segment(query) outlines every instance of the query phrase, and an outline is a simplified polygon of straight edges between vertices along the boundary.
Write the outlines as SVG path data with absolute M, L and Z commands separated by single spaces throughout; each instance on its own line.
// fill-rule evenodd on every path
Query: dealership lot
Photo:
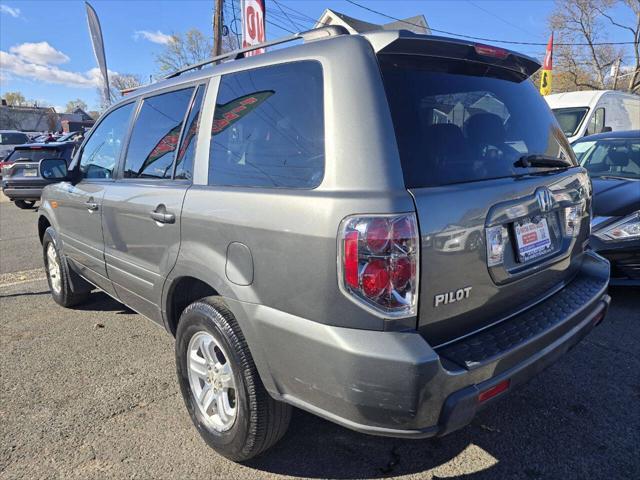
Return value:
M 91 302 L 74 310 L 65 310 L 52 302 L 41 266 L 41 255 L 35 229 L 36 211 L 22 211 L 9 203 L 0 201 L 0 478 L 195 478 L 274 478 L 279 477 L 346 478 L 397 477 L 410 478 L 562 478 L 635 478 L 640 470 L 640 459 L 636 453 L 640 440 L 640 352 L 640 297 L 633 289 L 616 289 L 611 292 L 613 300 L 608 320 L 559 362 L 507 398 L 483 411 L 470 426 L 445 438 L 418 441 L 378 438 L 358 434 L 296 410 L 288 434 L 273 450 L 243 466 L 229 462 L 209 449 L 196 433 L 185 410 L 175 378 L 172 338 L 159 328 L 99 292 L 92 295 Z

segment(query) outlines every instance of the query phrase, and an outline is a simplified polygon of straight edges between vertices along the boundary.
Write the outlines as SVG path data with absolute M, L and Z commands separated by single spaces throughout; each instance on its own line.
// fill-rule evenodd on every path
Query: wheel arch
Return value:
M 52 225 L 52 224 L 46 215 L 42 214 L 40 214 L 38 220 L 38 231 L 39 239 L 42 246 L 44 236 L 46 229 Z
M 204 297 L 221 295 L 218 291 L 206 281 L 194 276 L 185 275 L 176 277 L 167 282 L 165 289 L 166 293 L 164 297 L 165 326 L 168 331 L 175 337 L 180 317 L 185 308 L 190 304 Z

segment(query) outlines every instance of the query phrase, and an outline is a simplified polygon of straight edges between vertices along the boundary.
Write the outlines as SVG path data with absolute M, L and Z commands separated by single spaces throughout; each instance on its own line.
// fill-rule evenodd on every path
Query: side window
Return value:
M 605 121 L 605 109 L 601 107 L 601 108 L 596 109 L 593 115 L 590 120 L 589 126 L 587 130 L 587 135 L 595 134 L 600 133 L 604 131 Z
M 194 102 L 188 117 L 181 145 L 177 155 L 175 178 L 182 179 L 191 180 L 193 176 L 193 163 L 195 154 L 195 150 L 197 142 L 197 134 L 200 122 L 200 114 L 205 88 L 204 86 L 199 86 L 195 98 Z
M 127 152 L 123 174 L 124 178 L 142 178 L 165 179 L 172 177 L 174 158 L 184 120 L 194 89 L 188 88 L 151 97 L 144 99 L 140 112 L 135 122 Z
M 135 103 L 129 103 L 109 113 L 107 117 L 102 120 L 85 145 L 82 152 L 79 164 L 79 168 L 83 178 L 104 179 L 112 178 L 114 169 L 118 161 L 124 139 L 126 135 L 130 119 Z
M 219 185 L 282 188 L 313 188 L 319 185 L 324 175 L 324 122 L 322 66 L 316 61 L 302 61 L 224 75 L 221 79 L 214 117 L 210 145 L 209 174 L 209 185 Z

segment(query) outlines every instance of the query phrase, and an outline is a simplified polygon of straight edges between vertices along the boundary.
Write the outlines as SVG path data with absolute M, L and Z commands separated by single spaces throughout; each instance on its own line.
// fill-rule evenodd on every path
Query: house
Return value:
M 56 131 L 61 128 L 60 120 L 54 108 L 50 107 L 24 106 L 12 106 L 6 105 L 4 101 L 0 108 L 0 129 L 5 130 L 17 130 L 29 132 Z
M 345 27 L 351 34 L 361 33 L 378 30 L 398 30 L 402 29 L 411 31 L 420 34 L 432 34 L 424 15 L 419 15 L 401 20 L 383 24 L 376 24 L 363 21 L 330 9 L 326 9 L 317 22 L 315 28 L 331 25 L 337 25 Z
M 91 128 L 96 121 L 86 112 L 82 109 L 78 107 L 72 113 L 64 113 L 58 114 L 62 128 L 65 133 L 69 132 L 80 131 L 87 128 Z

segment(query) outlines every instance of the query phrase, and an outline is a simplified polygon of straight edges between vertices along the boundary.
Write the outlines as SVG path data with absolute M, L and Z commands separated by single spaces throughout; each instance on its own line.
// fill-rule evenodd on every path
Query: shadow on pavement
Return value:
M 45 291 L 35 292 L 21 292 L 9 294 L 0 294 L 0 298 L 24 297 L 29 296 L 35 296 L 46 295 L 50 294 L 50 293 L 49 289 Z
M 87 301 L 81 304 L 71 307 L 75 310 L 88 311 L 107 311 L 114 312 L 125 315 L 136 314 L 135 312 L 103 292 L 99 291 L 94 291 L 89 296 Z

